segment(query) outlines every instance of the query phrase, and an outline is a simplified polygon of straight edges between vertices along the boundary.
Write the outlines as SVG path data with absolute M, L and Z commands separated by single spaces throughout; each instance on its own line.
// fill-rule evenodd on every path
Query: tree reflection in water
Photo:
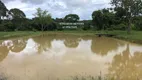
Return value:
M 0 45 L 0 62 L 4 60 L 2 59 L 5 59 L 7 56 L 9 52 L 9 48 L 8 50 L 7 46 L 3 45 Z
M 17 53 L 23 51 L 25 48 L 27 43 L 27 39 L 20 39 L 16 40 L 12 40 L 12 44 L 14 44 L 8 48 L 13 52 Z
M 53 40 L 57 40 L 55 41 L 59 40 L 64 41 L 64 45 L 69 48 L 74 48 L 78 47 L 80 41 L 80 37 L 78 36 L 70 35 L 66 35 L 68 36 L 63 35 L 49 34 L 45 34 L 31 38 L 36 42 L 34 43 L 38 43 L 37 44 L 38 53 L 40 53 L 48 51 L 52 46 L 52 44 L 51 44 Z
M 52 44 L 52 42 L 53 40 L 58 41 L 58 40 L 63 41 L 65 46 L 68 48 L 77 48 L 81 40 L 92 40 L 92 42 L 91 49 L 93 53 L 100 54 L 102 56 L 107 55 L 108 52 L 112 50 L 114 50 L 118 48 L 118 46 L 123 45 L 125 44 L 123 43 L 122 43 L 117 40 L 110 38 L 103 37 L 99 38 L 91 36 L 85 36 L 71 35 L 67 34 L 69 35 L 63 34 L 42 34 L 44 35 L 37 36 L 32 38 L 37 44 L 38 53 L 40 53 L 48 51 L 50 48 L 51 50 Z
M 97 73 L 101 71 L 108 76 L 114 78 L 114 80 L 138 80 L 142 78 L 142 52 L 136 52 L 132 55 L 131 56 L 130 49 L 135 52 L 129 45 L 125 46 L 125 42 L 110 38 L 107 38 L 103 37 L 99 38 L 91 36 L 82 36 L 59 34 L 60 35 L 54 34 L 43 34 L 43 35 L 32 37 L 32 39 L 19 39 L 4 41 L 0 44 L 0 61 L 4 61 L 0 64 L 5 68 L 6 66 L 9 74 L 11 70 L 11 74 L 15 73 L 15 75 L 22 77 L 23 75 L 18 75 L 20 74 L 13 71 L 18 70 L 23 70 L 23 74 L 24 74 L 25 69 L 25 63 L 30 72 L 28 72 L 28 75 L 33 75 L 37 69 L 38 71 L 46 77 L 48 70 L 50 75 L 50 69 L 57 71 L 58 69 L 59 71 L 58 75 L 59 74 L 63 72 L 63 75 L 67 73 L 72 73 L 72 70 L 79 71 L 77 72 L 82 73 L 82 71 L 86 72 L 89 74 L 97 76 Z M 30 54 L 33 54 L 31 55 L 19 55 L 23 57 L 22 58 L 17 54 L 13 56 L 13 53 L 19 53 L 25 54 L 30 53 L 25 51 L 31 50 Z M 35 49 L 40 53 L 44 53 L 43 54 L 37 55 Z M 9 52 L 13 52 L 12 55 L 8 55 Z M 7 60 L 3 60 L 5 59 L 8 54 Z M 56 66 L 60 66 L 57 70 Z M 8 66 L 12 64 L 14 66 Z M 53 74 L 57 76 L 57 73 Z M 110 63 L 109 65 L 105 63 Z M 49 66 L 49 68 L 47 67 L 45 66 Z M 67 70 L 67 72 L 65 71 L 63 70 Z M 45 71 L 44 75 L 43 71 Z M 121 52 L 120 54 L 118 53 Z
M 119 47 L 117 46 L 124 45 L 124 43 L 122 43 L 117 40 L 110 38 L 102 37 L 98 38 L 96 37 L 92 39 L 92 43 L 91 48 L 92 52 L 100 55 L 103 56 L 107 55 L 108 52 L 112 50 L 115 50 Z
M 45 34 L 31 38 L 35 41 L 36 44 L 37 42 L 37 47 L 38 53 L 43 53 L 41 52 L 47 51 L 52 47 L 51 44 L 51 43 L 54 39 L 55 35 L 48 35 Z
M 113 80 L 138 80 L 142 79 L 142 52 L 135 52 L 133 56 L 130 54 L 130 49 L 128 44 L 127 47 L 125 51 L 123 52 L 121 53 L 123 54 L 119 54 L 115 56 L 111 65 L 109 68 L 109 74 L 107 74 L 115 79 Z
M 66 47 L 71 48 L 77 48 L 79 44 L 80 40 L 81 42 L 80 37 L 72 35 L 68 36 L 67 36 L 63 39 L 65 40 L 64 43 Z
M 16 53 L 18 53 L 24 50 L 26 46 L 27 42 L 28 39 L 16 39 L 14 40 L 8 40 L 1 42 L 0 47 L 0 62 L 4 60 L 2 59 L 5 59 L 7 56 L 9 52 L 10 51 Z

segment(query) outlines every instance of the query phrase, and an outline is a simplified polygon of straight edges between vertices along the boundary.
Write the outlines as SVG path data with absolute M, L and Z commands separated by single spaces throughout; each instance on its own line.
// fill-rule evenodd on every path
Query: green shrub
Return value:
M 90 28 L 90 26 L 85 26 L 81 29 L 85 30 L 89 30 Z
M 38 31 L 34 28 L 33 27 L 32 31 L 36 32 Z
M 0 24 L 0 31 L 4 31 L 5 29 L 4 24 Z
M 138 20 L 140 21 L 136 21 L 135 24 L 135 29 L 138 30 L 142 30 L 142 20 Z
M 126 30 L 126 26 L 127 27 L 124 23 L 121 23 L 121 24 L 114 26 L 113 27 L 114 30 Z
M 113 31 L 113 28 L 107 28 L 108 31 Z
M 137 30 L 135 24 L 131 24 L 131 29 L 133 30 Z
M 10 21 L 2 21 L 0 25 L 0 31 L 13 31 L 15 28 L 12 22 Z
M 15 28 L 12 22 L 6 22 L 4 25 L 7 31 L 13 31 Z

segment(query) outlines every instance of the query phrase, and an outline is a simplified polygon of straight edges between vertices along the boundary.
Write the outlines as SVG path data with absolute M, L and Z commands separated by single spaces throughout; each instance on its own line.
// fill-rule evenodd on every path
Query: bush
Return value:
M 32 31 L 37 32 L 37 30 L 33 28 Z
M 89 30 L 90 28 L 90 26 L 85 26 L 81 29 L 85 30 Z
M 142 30 L 142 20 L 138 20 L 140 21 L 136 21 L 135 24 L 135 29 L 138 30 Z
M 126 30 L 126 25 L 123 23 L 120 24 L 115 26 L 113 26 L 114 31 L 115 30 Z
M 52 31 L 57 29 L 57 24 L 54 22 L 50 23 L 52 24 L 47 25 L 47 28 L 46 28 L 49 32 L 51 30 Z
M 5 29 L 4 24 L 0 24 L 0 31 L 4 31 Z
M 0 25 L 0 31 L 13 31 L 15 28 L 12 22 L 10 21 L 2 21 Z
M 113 30 L 112 26 L 111 28 L 107 28 L 108 31 L 113 31 Z
M 133 30 L 137 30 L 135 24 L 131 24 L 131 29 Z
M 5 23 L 4 27 L 5 26 L 7 31 L 13 31 L 15 28 L 12 22 L 9 22 Z

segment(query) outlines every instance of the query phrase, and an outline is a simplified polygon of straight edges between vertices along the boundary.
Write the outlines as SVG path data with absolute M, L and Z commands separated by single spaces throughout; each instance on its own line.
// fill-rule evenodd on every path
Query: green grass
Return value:
M 142 31 L 131 31 L 131 34 L 127 34 L 127 32 L 125 31 L 120 31 L 116 30 L 118 31 L 114 30 L 115 31 L 60 31 L 52 32 L 54 31 L 46 32 L 44 33 L 51 33 L 64 34 L 81 35 L 79 36 L 89 35 L 102 34 L 108 34 L 115 35 L 114 38 L 121 39 L 136 43 L 141 43 L 142 45 Z
M 66 34 L 77 35 L 82 36 L 91 35 L 89 36 L 93 35 L 94 36 L 95 35 L 95 31 L 76 31 L 74 30 L 68 31 L 64 30 L 66 31 L 47 31 L 42 33 L 49 34 Z
M 106 33 L 116 35 L 115 38 L 126 40 L 132 42 L 137 43 L 141 43 L 142 45 L 142 31 L 132 31 L 131 34 L 127 34 L 127 32 L 125 31 L 110 31 Z
M 28 31 L 17 31 L 13 32 L 0 32 L 0 40 L 2 40 L 6 39 L 19 37 L 28 36 L 36 35 L 40 34 L 40 32 L 36 32 Z
M 0 32 L 0 38 L 1 40 L 6 39 L 18 37 L 29 36 L 33 36 L 43 34 L 69 34 L 74 35 L 85 36 L 83 35 L 87 36 L 85 35 L 95 36 L 95 34 L 109 34 L 116 35 L 114 37 L 116 38 L 125 40 L 137 43 L 141 43 L 142 45 L 142 31 L 132 31 L 131 34 L 127 34 L 127 32 L 125 31 L 78 31 L 72 30 L 70 31 L 50 31 L 40 32 L 36 31 L 38 32 L 28 31 L 23 31 L 9 32 Z

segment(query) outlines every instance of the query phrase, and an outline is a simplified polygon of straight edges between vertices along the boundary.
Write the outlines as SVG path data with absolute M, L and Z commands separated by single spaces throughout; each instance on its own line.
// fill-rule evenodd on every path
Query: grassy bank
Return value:
M 109 31 L 104 33 L 108 34 L 112 34 L 116 36 L 113 37 L 120 39 L 126 40 L 134 43 L 138 43 L 142 44 L 142 31 L 132 31 L 131 34 L 127 34 L 127 32 L 125 31 Z
M 36 35 L 40 34 L 40 32 L 36 32 L 28 31 L 18 31 L 14 32 L 0 32 L 0 40 L 2 40 L 6 39 L 19 37 L 28 36 Z
M 18 37 L 29 36 L 31 36 L 43 34 L 67 34 L 78 35 L 82 36 L 86 35 L 84 36 L 88 35 L 103 34 L 109 34 L 116 35 L 114 37 L 116 38 L 125 40 L 136 43 L 141 43 L 142 45 L 142 31 L 132 31 L 131 34 L 127 34 L 127 32 L 125 31 L 52 31 L 40 32 L 26 31 L 18 31 L 16 32 L 0 32 L 0 38 L 1 40 L 6 39 Z
M 0 40 L 3 40 L 11 38 L 23 37 L 28 36 L 34 36 L 42 34 L 65 34 L 78 35 L 82 36 L 87 35 L 95 35 L 95 32 L 93 31 L 47 31 L 43 32 L 39 31 L 36 32 L 32 31 L 16 31 L 14 32 L 0 32 Z
M 131 34 L 127 34 L 127 32 L 125 31 L 120 31 L 116 30 L 118 31 L 58 31 L 52 32 L 54 31 L 49 32 L 45 32 L 45 33 L 49 33 L 53 34 L 51 33 L 62 34 L 67 34 L 78 35 L 82 36 L 87 35 L 91 35 L 102 34 L 115 35 L 113 37 L 115 38 L 124 40 L 129 41 L 134 43 L 138 43 L 142 44 L 142 31 L 132 31 Z

